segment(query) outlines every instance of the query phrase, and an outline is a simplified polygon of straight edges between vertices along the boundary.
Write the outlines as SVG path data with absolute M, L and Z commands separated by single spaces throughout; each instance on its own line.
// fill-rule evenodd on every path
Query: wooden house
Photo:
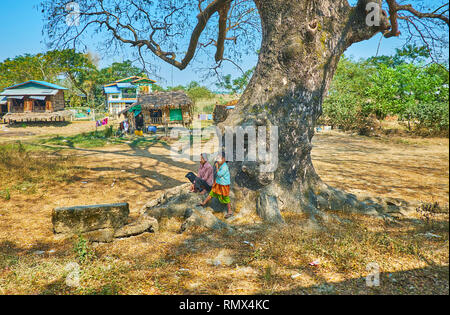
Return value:
M 131 126 L 134 127 L 135 120 L 134 118 L 136 114 L 143 112 L 145 126 L 166 126 L 181 125 L 186 127 L 191 126 L 193 121 L 194 103 L 186 93 L 182 91 L 172 91 L 170 92 L 157 92 L 150 94 L 143 94 L 139 95 L 137 102 L 120 113 L 127 116 Z
M 106 96 L 106 108 L 111 115 L 117 115 L 128 107 L 132 104 L 136 103 L 139 95 L 146 94 L 150 94 L 152 90 L 152 86 L 156 81 L 146 78 L 135 76 L 120 80 L 113 83 L 104 86 L 104 93 Z
M 65 120 L 68 114 L 65 110 L 64 92 L 66 88 L 50 83 L 42 81 L 36 81 L 32 80 L 6 88 L 0 95 L 0 101 L 3 100 L 0 104 L 2 108 L 7 110 L 7 114 L 2 118 L 6 121 L 11 122 Z M 4 103 L 6 102 L 6 109 Z

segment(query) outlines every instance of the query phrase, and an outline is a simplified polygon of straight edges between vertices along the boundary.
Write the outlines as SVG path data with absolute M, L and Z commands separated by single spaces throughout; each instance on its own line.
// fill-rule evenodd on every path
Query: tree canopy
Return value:
M 136 54 L 144 64 L 149 64 L 145 53 L 150 52 L 158 58 L 180 69 L 185 69 L 196 55 L 204 51 L 213 53 L 215 62 L 219 65 L 225 60 L 231 60 L 258 48 L 261 29 L 261 21 L 258 12 L 261 0 L 169 0 L 159 1 L 137 0 L 78 0 L 75 7 L 69 6 L 66 0 L 42 0 L 41 8 L 47 21 L 45 28 L 50 44 L 57 48 L 80 47 L 85 46 L 85 41 L 93 32 L 102 38 L 102 45 L 109 50 L 123 45 L 135 48 Z M 375 18 L 387 18 L 390 23 L 382 27 L 385 38 L 399 36 L 402 32 L 408 35 L 408 42 L 420 41 L 425 44 L 428 54 L 434 58 L 438 58 L 440 52 L 431 53 L 440 47 L 448 46 L 448 36 L 441 30 L 449 25 L 448 2 L 441 0 L 431 1 L 412 0 L 408 3 L 391 0 L 376 1 L 360 0 L 351 2 L 355 3 L 354 10 L 367 10 L 369 3 L 381 4 L 379 14 L 384 16 Z M 368 14 L 379 12 L 369 9 Z M 239 48 L 230 49 L 233 43 Z
M 348 130 L 357 130 L 364 133 L 370 132 L 370 128 L 374 128 L 374 118 L 382 119 L 388 116 L 397 116 L 400 121 L 406 122 L 409 129 L 430 134 L 444 134 L 448 136 L 449 120 L 448 96 L 449 92 L 449 80 L 448 65 L 429 64 L 425 62 L 427 55 L 424 47 L 409 46 L 398 50 L 394 56 L 382 56 L 365 60 L 355 61 L 348 58 L 343 58 L 340 63 L 329 93 L 324 105 L 324 120 L 332 125 Z
M 41 80 L 62 85 L 70 89 L 66 95 L 72 105 L 88 105 L 93 106 L 103 104 L 103 86 L 121 79 L 137 75 L 139 76 L 144 75 L 144 70 L 133 65 L 132 61 L 128 60 L 121 63 L 114 63 L 107 67 L 100 69 L 97 64 L 96 59 L 92 54 L 79 53 L 72 49 L 64 50 L 53 50 L 43 54 L 29 55 L 19 56 L 11 59 L 7 59 L 0 63 L 0 90 L 12 85 L 31 80 Z M 86 102 L 81 100 L 86 98 Z

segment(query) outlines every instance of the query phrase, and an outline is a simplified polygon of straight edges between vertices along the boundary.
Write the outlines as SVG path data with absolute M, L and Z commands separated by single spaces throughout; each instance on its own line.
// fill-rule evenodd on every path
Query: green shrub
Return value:
M 331 86 L 328 97 L 324 100 L 322 121 L 345 130 L 356 130 L 364 134 L 375 128 L 377 121 L 383 119 L 387 116 L 398 116 L 400 121 L 407 124 L 409 131 L 424 135 L 443 135 L 448 137 L 449 119 L 449 76 L 445 66 L 433 64 L 427 66 L 419 60 L 413 61 L 416 57 L 408 52 L 399 51 L 396 56 L 379 58 L 377 60 L 355 61 L 346 58 L 342 58 Z
M 10 196 L 10 192 L 8 188 L 7 187 L 4 191 L 0 191 L 0 195 L 7 201 L 9 201 L 11 197 Z
M 210 99 L 214 98 L 214 93 L 212 93 L 209 89 L 205 87 L 198 86 L 192 88 L 187 91 L 188 96 L 195 102 L 202 99 Z
M 424 132 L 430 135 L 440 135 L 448 137 L 449 135 L 449 107 L 448 103 L 436 102 L 431 103 L 420 103 L 416 105 L 413 111 L 413 117 L 417 123 L 415 128 L 417 132 L 422 133 Z
M 82 264 L 90 260 L 94 255 L 88 245 L 88 241 L 81 235 L 79 235 L 77 239 L 74 243 L 74 249 L 73 249 L 79 262 Z

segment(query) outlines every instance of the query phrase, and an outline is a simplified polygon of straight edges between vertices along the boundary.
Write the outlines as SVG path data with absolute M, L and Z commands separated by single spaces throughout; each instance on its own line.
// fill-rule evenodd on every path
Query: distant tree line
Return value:
M 441 135 L 448 136 L 449 120 L 449 78 L 448 65 L 444 65 L 427 62 L 427 52 L 425 47 L 406 46 L 402 49 L 398 49 L 394 56 L 382 56 L 357 61 L 344 57 L 341 60 L 328 96 L 323 105 L 323 115 L 320 123 L 326 123 L 347 130 L 355 130 L 362 134 L 367 134 L 379 126 L 379 121 L 389 116 L 397 117 L 400 123 L 404 124 L 409 131 L 425 135 Z
M 198 82 L 192 81 L 185 86 L 181 85 L 176 86 L 164 88 L 158 85 L 153 85 L 153 91 L 183 91 L 195 102 L 196 102 L 202 99 L 208 100 L 214 98 L 215 93 L 205 86 L 201 86 Z
M 68 88 L 66 99 L 72 107 L 99 107 L 103 106 L 105 98 L 103 91 L 103 86 L 121 79 L 133 76 L 146 76 L 141 68 L 134 66 L 132 62 L 128 60 L 120 63 L 116 63 L 104 68 L 99 68 L 99 60 L 95 55 L 88 53 L 79 53 L 71 49 L 66 50 L 53 50 L 46 53 L 33 55 L 29 54 L 5 60 L 0 63 L 0 91 L 9 86 L 30 80 L 38 80 L 58 84 Z M 180 90 L 185 91 L 194 101 L 214 99 L 216 93 L 207 87 L 193 80 L 190 84 L 164 88 L 157 84 L 153 85 L 153 91 L 167 91 Z M 224 93 L 235 94 L 242 93 L 246 86 L 253 72 L 253 68 L 234 80 L 230 75 L 222 77 L 217 85 Z
M 233 78 L 231 74 L 225 75 L 218 78 L 218 83 L 215 84 L 219 91 L 225 94 L 238 95 L 243 93 L 249 82 L 254 72 L 254 68 L 253 68 L 243 73 L 240 77 Z M 163 88 L 158 85 L 153 85 L 153 90 L 158 91 L 166 91 L 181 90 L 186 92 L 194 101 L 203 100 L 208 100 L 214 98 L 216 93 L 207 87 L 200 85 L 197 81 L 193 81 L 186 85 L 187 86 L 180 85 L 172 87 Z

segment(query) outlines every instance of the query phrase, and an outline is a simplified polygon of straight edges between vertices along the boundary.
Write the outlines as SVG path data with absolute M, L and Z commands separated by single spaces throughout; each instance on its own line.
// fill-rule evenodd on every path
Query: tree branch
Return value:
M 422 19 L 424 18 L 441 20 L 442 21 L 449 25 L 449 18 L 444 13 L 449 11 L 447 10 L 441 14 L 436 12 L 450 5 L 448 3 L 438 8 L 431 13 L 427 13 L 421 12 L 413 8 L 412 4 L 399 5 L 396 0 L 386 0 L 389 7 L 389 11 L 391 27 L 390 31 L 385 33 L 385 37 L 387 38 L 399 36 L 401 33 L 399 29 L 399 12 L 406 11 L 412 14 L 416 17 Z

